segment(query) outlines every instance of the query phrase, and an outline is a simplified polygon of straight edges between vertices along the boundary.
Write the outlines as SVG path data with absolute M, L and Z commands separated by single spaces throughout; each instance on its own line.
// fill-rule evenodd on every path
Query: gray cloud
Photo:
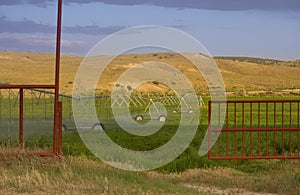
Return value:
M 78 26 L 67 26 L 63 28 L 63 32 L 65 33 L 78 34 L 98 35 L 105 35 L 113 33 L 118 31 L 126 27 L 120 26 L 113 26 L 101 27 L 94 25 L 82 26 L 76 25 Z
M 53 35 L 35 35 L 24 33 L 26 34 L 12 33 L 1 33 L 0 36 L 0 51 L 21 51 L 42 52 L 46 52 L 53 53 L 55 50 L 55 36 Z M 62 51 L 66 54 L 78 55 L 87 52 L 92 45 L 84 41 L 76 40 L 74 40 L 62 39 Z
M 55 32 L 55 28 L 52 26 L 37 23 L 33 21 L 29 20 L 25 18 L 24 20 L 16 21 L 9 20 L 9 19 L 3 16 L 4 17 L 0 17 L 0 33 L 34 33 L 38 32 L 43 33 L 53 33 Z
M 298 0 L 250 0 L 252 1 L 246 0 L 201 0 L 203 1 L 195 0 L 184 0 L 186 1 L 178 0 L 125 0 L 127 1 L 121 0 L 101 0 L 96 2 L 102 2 L 107 4 L 128 5 L 138 5 L 143 4 L 159 6 L 164 7 L 177 8 L 181 9 L 190 8 L 198 9 L 217 10 L 248 10 L 252 9 L 269 10 L 300 10 L 300 1 Z M 67 0 L 67 1 L 80 3 L 85 1 L 83 0 Z
M 31 20 L 26 19 L 18 21 L 9 20 L 9 19 L 3 16 L 4 17 L 0 17 L 0 33 L 45 33 L 54 34 L 56 30 L 55 26 L 48 25 L 40 23 L 37 23 Z M 64 26 L 63 29 L 63 33 L 76 34 L 98 35 L 105 35 L 113 33 L 120 30 L 124 28 L 123 26 L 112 26 L 102 27 L 94 25 L 82 26 L 76 25 L 78 26 Z
M 0 36 L 0 50 L 17 51 L 23 51 L 44 52 L 51 52 L 55 51 L 55 37 L 53 36 L 48 36 L 34 35 L 28 34 L 8 33 L 1 33 Z
M 252 9 L 265 10 L 285 10 L 300 11 L 300 1 L 298 0 L 245 0 L 183 0 L 123 0 L 63 0 L 64 4 L 76 3 L 80 4 L 91 3 L 95 3 L 95 2 L 108 4 L 129 6 L 132 5 L 151 5 L 170 8 L 184 9 L 187 8 L 201 9 L 212 10 L 248 10 Z M 0 5 L 30 4 L 42 5 L 55 4 L 57 0 L 1 0 Z
M 58 1 L 56 0 L 1 0 L 0 2 L 0 6 L 3 5 L 12 5 L 27 4 L 31 4 L 36 5 L 41 7 L 45 7 L 49 5 L 53 5 L 53 4 Z

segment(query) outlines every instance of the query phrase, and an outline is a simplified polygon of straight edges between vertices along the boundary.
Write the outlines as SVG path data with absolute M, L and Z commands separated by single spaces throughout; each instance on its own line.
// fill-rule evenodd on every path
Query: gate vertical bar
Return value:
M 244 128 L 245 119 L 244 112 L 244 102 L 242 102 L 242 128 Z
M 58 133 L 58 138 L 57 141 L 58 139 L 57 143 L 58 141 L 57 149 L 57 153 L 60 157 L 62 154 L 62 102 L 59 102 L 58 107 L 59 108 L 58 111 L 58 127 L 57 125 Z
M 300 105 L 298 101 L 297 103 L 298 107 L 297 105 L 298 109 L 298 114 L 297 112 L 298 117 L 297 124 L 298 124 L 298 128 L 300 128 Z
M 57 22 L 56 44 L 56 55 L 55 74 L 55 85 L 54 110 L 54 127 L 53 134 L 54 132 L 53 141 L 53 153 L 57 154 L 57 137 L 58 133 L 57 126 L 59 122 L 58 112 L 59 108 L 58 109 L 59 103 L 58 104 L 59 98 L 59 83 L 60 63 L 60 57 L 61 37 L 61 33 L 62 13 L 62 0 L 58 0 Z
M 274 128 L 276 128 L 276 102 L 274 102 Z M 276 131 L 272 131 L 274 132 L 274 144 L 273 149 L 274 147 L 274 153 L 273 153 L 275 157 L 276 151 Z
M 252 128 L 252 102 L 250 102 L 250 128 Z M 250 131 L 250 154 L 252 157 L 252 131 Z
M 297 145 L 298 157 L 300 154 L 300 142 L 299 135 L 299 131 L 297 131 Z M 299 130 L 299 110 L 300 112 L 299 106 L 299 102 L 297 102 L 297 127 Z
M 228 103 L 226 103 L 226 129 L 228 129 Z M 226 156 L 228 156 L 228 131 L 226 131 Z
M 238 127 L 236 125 L 236 111 L 237 113 L 236 106 L 236 101 L 234 104 L 234 128 Z
M 211 110 L 212 112 L 211 107 L 211 101 L 209 101 L 208 104 L 209 104 L 208 107 L 209 105 L 208 110 L 208 151 L 209 149 L 208 153 L 208 157 L 209 157 L 213 156 L 211 154 L 212 150 L 211 152 L 212 148 L 211 143 Z
M 268 113 L 268 102 L 266 102 L 266 128 L 268 128 L 268 118 L 269 120 Z M 266 156 L 268 156 L 268 131 L 266 131 Z
M 226 103 L 226 130 L 228 127 L 228 121 L 229 123 L 228 119 L 229 121 L 228 116 L 228 103 Z
M 1 102 L 2 96 L 2 89 L 0 89 L 0 118 L 2 115 L 2 100 Z M 299 113 L 299 112 L 298 111 L 298 113 Z M 298 118 L 299 118 L 299 117 L 298 116 Z M 299 120 L 298 119 L 298 121 L 299 121 Z
M 284 127 L 284 102 L 282 102 L 282 130 Z M 284 157 L 284 131 L 280 131 L 282 132 L 281 137 L 282 135 L 282 154 Z
M 260 107 L 260 102 L 258 102 L 258 126 L 259 130 L 261 126 L 260 123 L 260 110 L 261 112 Z M 258 134 L 258 155 L 260 155 L 260 129 L 257 134 Z
M 290 102 L 290 106 L 289 110 L 290 108 L 289 121 L 290 119 L 289 123 L 289 127 L 292 128 L 292 102 Z M 292 155 L 292 131 L 289 131 L 289 142 L 290 142 L 289 146 L 290 148 L 289 147 L 290 151 L 290 155 Z
M 244 108 L 245 104 L 244 106 L 244 102 L 242 102 L 242 128 L 244 128 L 245 119 Z M 244 131 L 242 131 L 242 156 L 244 156 Z
M 218 106 L 218 129 L 219 131 L 223 128 L 219 125 L 221 125 L 220 122 L 221 119 L 220 118 L 221 113 L 220 112 L 220 105 L 221 107 L 220 103 L 221 104 L 219 101 Z M 218 136 L 218 154 L 220 157 L 220 136 Z
M 236 125 L 237 121 L 236 119 L 237 115 L 237 104 L 235 101 L 234 106 L 234 128 L 237 128 L 237 123 Z M 236 131 L 234 131 L 234 156 L 236 156 L 236 144 L 237 146 L 236 139 Z
M 19 99 L 20 97 L 19 102 L 19 148 L 20 152 L 23 152 L 24 148 L 23 135 L 24 126 L 23 125 L 23 113 L 24 109 L 23 111 L 24 99 L 23 100 L 24 96 L 24 93 L 23 88 L 20 88 L 19 91 Z

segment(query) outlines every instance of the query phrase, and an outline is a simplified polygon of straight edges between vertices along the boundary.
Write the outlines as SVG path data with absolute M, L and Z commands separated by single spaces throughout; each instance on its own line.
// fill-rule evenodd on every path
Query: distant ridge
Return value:
M 242 62 L 247 62 L 259 64 L 268 65 L 278 65 L 284 63 L 288 62 L 287 61 L 271 59 L 258 58 L 254 57 L 247 57 L 231 56 L 215 56 L 214 58 L 216 59 L 231 60 Z

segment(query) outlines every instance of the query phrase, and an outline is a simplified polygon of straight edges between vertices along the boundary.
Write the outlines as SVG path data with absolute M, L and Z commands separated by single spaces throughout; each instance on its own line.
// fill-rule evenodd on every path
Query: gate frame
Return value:
M 32 85 L 0 85 L 0 89 L 19 89 L 19 95 L 20 93 L 19 102 L 19 153 L 23 153 L 27 155 L 48 156 L 62 156 L 62 105 L 59 101 L 60 66 L 61 41 L 62 15 L 62 0 L 58 0 L 57 11 L 57 18 L 56 41 L 56 45 L 55 76 L 55 81 L 53 85 L 38 85 L 40 84 Z M 35 89 L 33 88 L 42 89 L 54 89 L 54 111 L 53 142 L 53 148 L 52 152 L 39 152 L 41 153 L 33 152 L 24 152 L 23 127 L 23 111 L 24 89 Z
M 208 154 L 208 158 L 212 160 L 224 160 L 253 159 L 300 159 L 300 140 L 299 136 L 300 132 L 300 100 L 210 100 L 208 103 L 208 147 L 209 149 Z M 218 144 L 220 150 L 220 134 L 223 132 L 229 133 L 244 132 L 264 132 L 272 131 L 285 132 L 297 132 L 297 145 L 298 151 L 297 155 L 269 155 L 263 156 L 259 154 L 257 155 L 243 156 L 245 155 L 239 156 L 235 155 L 231 156 L 228 155 L 224 156 L 219 155 L 213 156 L 212 153 L 213 146 L 211 142 L 211 134 L 215 132 L 220 132 L 218 139 L 215 144 Z M 260 106 L 260 103 L 266 103 L 267 106 L 270 103 L 282 103 L 282 122 L 281 127 L 260 127 L 260 114 L 258 117 L 258 127 L 252 127 L 252 119 L 249 127 L 244 127 L 244 104 L 249 103 L 252 108 L 252 103 L 258 103 L 258 106 Z M 228 127 L 228 103 L 235 104 L 235 108 L 234 123 L 235 127 L 232 128 Z M 214 129 L 211 124 L 212 116 L 212 103 L 218 104 L 218 129 Z M 298 120 L 297 127 L 291 127 L 291 103 L 297 103 L 297 107 L 298 115 L 297 113 Z M 284 103 L 290 103 L 290 127 L 284 127 L 284 119 L 283 121 L 284 113 Z M 236 117 L 236 104 L 242 104 L 242 127 L 237 128 Z M 226 108 L 225 121 L 226 119 L 226 127 L 220 127 L 220 104 L 225 104 Z M 252 110 L 250 112 L 251 118 L 252 118 Z M 268 108 L 266 111 L 268 115 Z M 228 152 L 227 148 L 225 152 Z M 228 144 L 226 141 L 226 146 Z M 260 113 L 260 110 L 257 112 Z M 236 145 L 236 142 L 233 143 Z M 268 121 L 265 122 L 268 123 Z

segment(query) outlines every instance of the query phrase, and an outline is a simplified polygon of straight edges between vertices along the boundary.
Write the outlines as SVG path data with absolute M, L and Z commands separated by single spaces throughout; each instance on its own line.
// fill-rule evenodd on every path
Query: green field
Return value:
M 281 132 L 239 132 L 233 133 L 222 133 L 218 142 L 213 148 L 212 153 L 225 155 L 226 146 L 230 153 L 226 155 L 243 155 L 245 156 L 258 154 L 258 149 L 261 155 L 280 155 L 285 152 L 291 152 L 296 155 L 299 149 L 298 138 L 298 132 L 285 132 L 283 136 L 284 144 L 282 147 L 282 136 Z M 132 135 L 122 130 L 114 119 L 111 108 L 108 105 L 112 102 L 107 98 L 100 98 L 96 100 L 96 108 L 99 120 L 104 125 L 106 134 L 116 143 L 125 148 L 138 151 L 150 150 L 161 146 L 169 141 L 175 134 L 179 124 L 180 112 L 173 113 L 173 110 L 178 109 L 178 105 L 165 105 L 167 109 L 167 120 L 162 128 L 154 134 L 149 136 L 138 136 Z M 50 98 L 42 99 L 37 103 L 36 100 L 29 99 L 25 99 L 25 114 L 24 119 L 25 131 L 25 147 L 29 149 L 46 147 L 51 149 L 52 145 L 53 125 L 53 103 Z M 197 168 L 204 167 L 208 164 L 212 164 L 216 163 L 207 160 L 207 156 L 203 157 L 198 157 L 198 151 L 208 127 L 208 98 L 203 98 L 206 106 L 201 108 L 200 121 L 196 135 L 187 150 L 177 159 L 162 169 L 169 172 L 186 170 L 192 168 Z M 63 102 L 63 124 L 67 126 L 69 132 L 64 132 L 63 151 L 65 155 L 79 155 L 83 154 L 93 156 L 85 147 L 75 129 L 75 125 L 71 111 L 72 107 L 70 98 L 61 99 Z M 14 144 L 16 147 L 18 144 L 18 105 L 12 106 L 6 106 L 13 103 L 11 99 L 1 98 L 1 125 L 2 145 Z M 290 120 L 288 113 L 290 108 L 287 104 L 284 108 L 286 115 L 282 118 L 280 111 L 281 107 L 277 105 L 277 116 L 275 125 L 277 128 L 283 118 L 285 127 L 294 126 L 299 119 L 296 117 L 299 110 L 292 110 L 293 118 Z M 256 104 L 252 108 L 252 127 L 256 126 L 265 127 L 266 123 L 266 104 L 260 104 L 260 121 L 258 121 L 258 108 Z M 231 104 L 228 109 L 229 117 L 227 118 L 223 127 L 231 128 L 235 126 L 233 117 L 234 109 L 236 110 L 236 128 L 242 127 L 241 106 L 234 108 Z M 147 118 L 147 109 L 144 113 L 148 103 L 142 105 L 134 106 L 137 103 L 131 103 L 131 113 L 133 118 L 138 114 L 144 114 L 146 117 L 141 123 L 156 119 Z M 261 97 L 233 98 L 228 99 L 250 100 L 257 99 L 266 99 L 271 100 L 282 99 L 287 100 L 294 99 L 294 97 Z M 269 126 L 274 125 L 274 105 L 269 105 L 268 120 Z M 249 127 L 250 115 L 244 115 L 244 127 Z M 249 105 L 243 109 L 249 112 Z M 250 133 L 253 141 L 250 144 Z M 229 146 L 224 145 L 225 141 L 229 143 Z M 292 109 L 298 109 L 294 105 Z M 212 124 L 216 123 L 212 118 Z M 92 124 L 86 128 L 92 128 Z M 292 139 L 292 145 L 288 144 Z M 224 162 L 216 162 L 220 165 Z M 265 139 L 268 135 L 268 140 Z M 244 143 L 241 142 L 244 138 Z M 89 106 L 89 104 L 84 105 Z

